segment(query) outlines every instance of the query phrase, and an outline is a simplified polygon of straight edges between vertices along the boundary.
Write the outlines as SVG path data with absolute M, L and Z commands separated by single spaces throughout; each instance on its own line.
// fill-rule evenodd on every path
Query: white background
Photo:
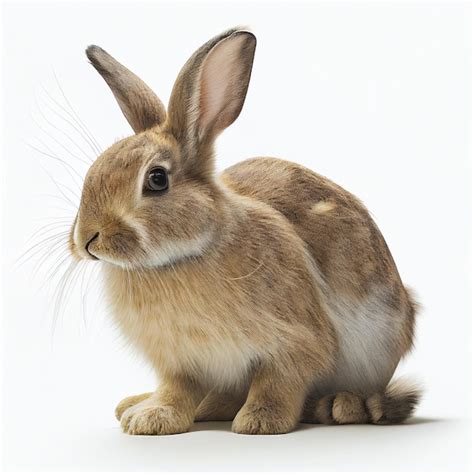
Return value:
M 4 65 L 3 234 L 3 434 L 5 467 L 12 470 L 248 470 L 426 470 L 467 469 L 470 457 L 471 315 L 470 297 L 471 231 L 471 6 L 448 1 L 444 4 L 276 3 L 71 4 L 25 5 L 17 2 L 4 6 Z M 154 378 L 148 366 L 125 347 L 100 301 L 98 264 L 90 264 L 85 278 L 80 275 L 72 282 L 70 297 L 62 303 L 54 326 L 54 292 L 62 266 L 52 279 L 48 274 L 58 255 L 41 248 L 46 263 L 36 276 L 31 275 L 40 255 L 32 255 L 22 267 L 14 262 L 25 250 L 60 227 L 27 241 L 41 226 L 53 222 L 66 225 L 75 214 L 71 205 L 49 195 L 62 196 L 43 169 L 64 185 L 62 192 L 76 205 L 78 189 L 71 177 L 56 161 L 28 148 L 27 143 L 69 162 L 81 176 L 88 168 L 71 154 L 84 157 L 65 132 L 94 158 L 84 138 L 59 116 L 72 120 L 61 107 L 69 108 L 57 84 L 53 68 L 67 98 L 103 149 L 131 131 L 104 82 L 87 62 L 83 50 L 89 43 L 99 44 L 142 77 L 167 102 L 174 79 L 187 57 L 210 37 L 238 23 L 252 27 L 259 41 L 250 88 L 241 118 L 218 140 L 218 167 L 222 169 L 249 156 L 272 155 L 302 163 L 350 190 L 366 203 L 387 240 L 404 281 L 415 288 L 423 305 L 418 321 L 416 348 L 398 370 L 422 379 L 427 389 L 416 418 L 409 425 L 392 427 L 361 426 L 329 427 L 307 425 L 293 434 L 271 437 L 251 437 L 232 434 L 228 423 L 198 424 L 190 434 L 164 437 L 131 437 L 122 434 L 113 415 L 115 404 L 125 396 L 153 389 Z

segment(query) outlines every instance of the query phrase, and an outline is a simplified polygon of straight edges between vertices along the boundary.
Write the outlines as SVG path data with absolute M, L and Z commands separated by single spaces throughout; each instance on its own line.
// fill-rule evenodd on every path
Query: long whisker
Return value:
M 51 263 L 50 268 L 46 273 L 44 281 L 40 288 L 44 288 L 48 284 L 52 282 L 55 278 L 60 269 L 62 268 L 66 261 L 70 260 L 71 256 L 69 252 L 69 249 L 65 248 L 64 249 L 58 248 L 59 252 Z
M 66 195 L 63 191 L 60 186 L 62 186 L 66 189 L 73 193 L 74 197 L 78 200 L 80 200 L 79 196 L 75 195 L 75 194 L 70 188 L 63 184 L 56 181 L 44 167 L 40 164 L 39 165 L 42 169 L 47 175 L 60 193 L 73 208 L 77 208 L 76 204 L 67 196 Z
M 31 275 L 32 278 L 36 278 L 37 274 L 44 264 L 54 258 L 55 254 L 65 254 L 68 249 L 69 248 L 65 247 L 63 241 L 53 242 L 53 245 L 47 248 L 43 248 L 35 254 L 40 256 L 34 265 Z
M 66 245 L 65 247 L 63 242 L 59 242 L 61 243 L 56 244 L 56 247 L 42 257 L 37 263 L 34 268 L 32 276 L 35 278 L 41 269 L 51 257 L 55 256 L 53 261 L 51 262 L 51 266 L 49 270 L 46 274 L 43 284 L 40 285 L 40 289 L 44 288 L 46 285 L 52 281 L 60 267 L 64 264 L 64 262 L 70 258 L 69 248 Z
M 89 138 L 84 133 L 76 124 L 66 117 L 64 115 L 54 108 L 48 103 L 44 100 L 43 106 L 50 110 L 54 114 L 58 117 L 64 122 L 68 124 L 85 142 L 91 149 L 94 155 L 100 154 L 100 151 L 97 150 L 93 143 L 91 143 Z M 48 97 L 52 102 L 56 104 L 56 106 L 63 110 L 69 115 L 71 114 L 50 95 L 48 91 L 42 87 L 43 90 Z
M 44 249 L 46 249 L 45 253 L 47 257 L 47 252 L 55 246 L 57 242 L 61 242 L 66 246 L 68 242 L 68 237 L 69 231 L 59 232 L 60 229 L 52 228 L 54 229 L 47 229 L 42 232 L 35 237 L 38 238 L 42 237 L 44 241 L 35 249 L 30 249 L 33 251 L 28 254 L 24 254 L 24 260 L 26 257 L 26 261 L 30 260 Z M 52 232 L 56 232 L 52 235 L 48 235 L 48 233 Z
M 88 288 L 87 286 L 84 293 L 84 284 L 87 273 L 87 269 L 91 267 L 87 267 L 82 273 L 82 277 L 80 286 L 81 306 L 82 319 L 84 326 L 84 327 L 87 331 L 87 321 L 85 316 L 86 312 L 86 301 L 85 297 L 87 293 Z
M 71 223 L 74 219 L 75 218 L 70 216 L 72 215 L 55 215 L 57 216 L 52 215 L 54 216 L 49 216 L 41 217 L 33 219 L 33 221 L 37 222 L 50 221 L 56 221 L 60 222 Z M 56 208 L 53 209 L 68 211 L 68 209 Z
M 81 197 L 78 193 L 82 187 L 83 177 L 82 168 L 71 162 L 70 157 L 88 167 L 93 161 L 90 156 L 89 146 L 95 156 L 101 152 L 99 144 L 91 132 L 81 119 L 67 97 L 55 72 L 55 79 L 62 97 L 58 100 L 50 92 L 43 87 L 39 94 L 35 97 L 37 108 L 30 116 L 39 131 L 27 146 L 49 160 L 39 160 L 39 165 L 54 185 L 59 195 L 46 195 L 66 203 L 56 206 L 62 210 L 54 214 L 68 214 L 72 211 L 73 216 L 59 215 L 46 217 L 48 221 L 37 228 L 27 241 L 30 246 L 16 261 L 20 265 L 31 262 L 31 276 L 36 279 L 39 273 L 43 281 L 40 290 L 46 287 L 46 292 L 52 299 L 53 305 L 50 312 L 52 316 L 52 339 L 71 295 L 79 295 L 81 299 L 84 327 L 87 327 L 86 312 L 86 298 L 94 273 L 88 271 L 92 267 L 84 260 L 79 261 L 71 257 L 68 239 L 70 234 L 70 227 L 77 210 L 77 202 Z M 58 180 L 55 171 L 62 169 L 68 174 L 67 183 Z M 52 209 L 56 203 L 51 201 Z M 77 286 L 80 293 L 73 289 Z M 47 161 L 43 167 L 41 161 Z M 55 167 L 51 167 L 53 159 Z
M 78 211 L 77 210 L 77 205 L 75 204 L 73 205 L 69 202 L 63 197 L 52 194 L 46 193 L 42 193 L 35 195 L 38 197 L 46 197 L 54 199 L 61 201 L 61 203 L 69 206 L 73 208 L 74 212 Z M 72 209 L 56 207 L 51 207 L 51 209 L 55 209 L 63 211 L 70 212 L 71 210 Z
M 103 287 L 98 281 L 100 277 L 101 273 L 100 271 L 93 272 L 92 269 L 97 268 L 95 265 L 88 265 L 86 270 L 91 269 L 88 275 L 84 293 L 82 296 L 83 300 L 84 318 L 87 314 L 87 298 L 89 295 L 90 288 L 93 287 L 94 289 L 99 288 L 99 294 L 96 293 L 96 299 L 90 303 L 94 306 L 97 302 L 98 297 L 100 302 L 100 296 L 102 295 Z
M 72 260 L 60 279 L 57 289 L 55 291 L 55 300 L 53 312 L 52 337 L 53 337 L 56 329 L 57 322 L 59 318 L 60 314 L 61 305 L 67 301 L 67 295 L 68 283 L 73 279 L 74 272 L 77 267 L 78 261 Z
M 22 142 L 29 147 L 45 156 L 49 157 L 56 161 L 60 163 L 71 178 L 76 186 L 77 186 L 80 192 L 82 188 L 82 178 L 80 175 L 71 165 L 55 155 L 43 151 L 31 144 L 27 142 Z M 81 182 L 78 183 L 68 168 L 70 168 L 79 178 Z M 41 144 L 47 148 L 50 148 L 38 138 L 36 138 Z
M 66 224 L 70 221 L 68 220 L 61 220 L 63 221 L 50 222 L 41 226 L 27 239 L 26 243 L 28 243 L 35 238 L 46 233 L 59 228 L 63 228 L 69 226 Z
M 56 240 L 64 238 L 64 236 L 68 234 L 68 231 L 63 233 L 57 234 L 44 238 L 38 242 L 33 245 L 19 256 L 15 261 L 16 264 L 23 265 L 24 262 L 20 263 L 25 257 L 31 258 L 32 256 L 36 254 L 37 250 L 40 246 Z
M 88 128 L 83 122 L 80 117 L 75 110 L 68 99 L 60 83 L 56 73 L 53 68 L 53 73 L 57 84 L 60 91 L 67 104 L 75 117 L 76 117 L 78 125 L 80 125 L 87 134 L 91 140 L 95 145 L 99 154 L 101 153 L 101 149 L 100 145 Z
M 51 111 L 55 112 L 60 118 L 66 122 L 76 130 L 88 144 L 91 148 L 94 153 L 99 155 L 101 153 L 100 149 L 91 139 L 83 127 L 69 110 L 68 110 L 61 104 L 42 86 L 43 91 L 56 106 L 62 111 L 71 119 L 75 122 L 75 124 L 54 109 L 52 107 L 45 103 Z
M 39 112 L 45 122 L 50 126 L 61 133 L 63 135 L 85 156 L 88 161 L 86 163 L 81 157 L 81 159 L 75 155 L 72 155 L 84 163 L 90 164 L 93 160 L 86 152 L 67 132 L 63 130 L 48 119 L 41 108 L 37 95 L 35 93 L 35 100 L 38 112 Z
M 54 135 L 50 133 L 36 120 L 34 116 L 30 112 L 30 117 L 33 122 L 48 138 L 52 140 L 68 154 L 73 158 L 88 166 L 90 165 L 91 161 L 86 161 L 79 156 L 71 152 L 69 148 L 59 141 Z M 52 154 L 56 154 L 48 146 L 41 142 Z M 75 170 L 68 162 L 69 166 Z

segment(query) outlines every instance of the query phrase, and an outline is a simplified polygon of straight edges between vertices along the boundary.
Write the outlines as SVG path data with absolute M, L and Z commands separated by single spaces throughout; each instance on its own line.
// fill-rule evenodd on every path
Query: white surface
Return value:
M 10 469 L 61 471 L 68 470 L 161 471 L 188 470 L 225 471 L 375 471 L 456 471 L 466 469 L 468 458 L 470 426 L 467 422 L 415 419 L 410 425 L 389 427 L 369 426 L 326 426 L 304 425 L 297 431 L 287 435 L 263 436 L 238 435 L 230 432 L 230 422 L 197 423 L 192 432 L 180 435 L 157 437 L 135 437 L 123 435 L 117 426 L 93 424 L 86 429 L 81 430 L 75 425 L 65 424 L 63 429 L 48 430 L 35 440 L 28 435 L 28 447 L 25 446 L 25 432 L 10 438 L 11 442 L 24 447 L 23 455 L 8 463 Z
M 470 434 L 471 333 L 470 280 L 471 205 L 470 194 L 471 15 L 468 4 L 298 4 L 160 4 L 6 6 L 4 13 L 4 173 L 3 194 L 4 360 L 3 409 L 4 463 L 7 469 L 52 470 L 269 469 L 332 470 L 425 470 L 468 469 Z M 14 269 L 14 259 L 30 246 L 26 239 L 53 216 L 74 217 L 73 209 L 48 195 L 59 193 L 39 164 L 73 190 L 72 178 L 53 161 L 26 147 L 23 140 L 45 150 L 44 143 L 83 174 L 87 168 L 69 155 L 51 136 L 70 150 L 75 149 L 60 130 L 71 130 L 51 109 L 56 107 L 40 85 L 58 102 L 67 106 L 51 72 L 53 65 L 69 100 L 103 147 L 131 132 L 106 85 L 87 62 L 82 50 L 90 43 L 98 43 L 147 81 L 166 103 L 177 72 L 189 55 L 206 39 L 237 23 L 251 26 L 259 39 L 254 70 L 246 104 L 240 118 L 218 141 L 218 165 L 221 169 L 249 156 L 272 155 L 296 161 L 324 174 L 359 196 L 371 210 L 392 251 L 404 281 L 415 288 L 424 308 L 419 317 L 416 349 L 398 370 L 422 378 L 427 389 L 414 424 L 395 427 L 307 427 L 290 435 L 274 437 L 243 437 L 229 433 L 227 424 L 198 425 L 198 432 L 163 438 L 135 438 L 122 435 L 112 414 L 121 397 L 153 389 L 152 372 L 121 342 L 100 302 L 98 284 L 78 276 L 69 299 L 63 302 L 54 334 L 52 294 L 57 281 L 46 273 L 55 260 L 53 254 L 36 277 L 31 276 L 37 257 Z M 29 118 L 30 110 L 41 127 L 48 130 L 49 138 Z M 97 274 L 97 265 L 91 264 L 88 275 Z M 43 115 L 35 107 L 35 94 L 38 98 Z M 77 132 L 69 131 L 85 147 Z M 65 189 L 75 203 L 78 199 Z

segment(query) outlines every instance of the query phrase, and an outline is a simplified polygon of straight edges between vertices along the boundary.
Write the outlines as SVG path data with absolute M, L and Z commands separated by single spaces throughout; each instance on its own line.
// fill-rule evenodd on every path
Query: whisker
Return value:
M 49 283 L 53 282 L 59 271 L 66 261 L 71 258 L 69 251 L 66 247 L 65 249 L 59 249 L 58 248 L 59 252 L 51 263 L 49 270 L 46 271 L 45 278 L 41 287 L 41 288 L 45 287 Z
M 69 245 L 70 228 L 78 209 L 77 203 L 81 198 L 80 192 L 83 184 L 83 165 L 89 167 L 93 161 L 89 147 L 94 155 L 100 154 L 101 149 L 96 139 L 77 113 L 68 99 L 55 72 L 56 84 L 62 96 L 57 100 L 57 90 L 52 94 L 43 86 L 35 98 L 37 108 L 31 112 L 31 119 L 39 131 L 35 137 L 24 143 L 30 148 L 41 155 L 39 165 L 54 185 L 58 195 L 44 194 L 47 198 L 60 200 L 61 204 L 50 201 L 48 209 L 57 209 L 52 216 L 46 217 L 27 240 L 28 247 L 17 259 L 17 265 L 28 264 L 28 268 L 32 270 L 30 274 L 34 279 L 41 278 L 40 290 L 46 288 L 47 298 L 52 298 L 52 305 L 50 309 L 52 328 L 51 337 L 53 338 L 71 296 L 80 296 L 82 303 L 81 308 L 84 327 L 88 326 L 86 316 L 86 299 L 94 274 L 85 260 L 78 261 L 72 257 Z M 57 179 L 57 170 L 62 175 L 67 174 L 66 182 Z M 71 162 L 72 157 L 76 162 Z M 79 161 L 81 166 L 76 166 Z
M 54 259 L 51 263 L 51 268 L 46 272 L 45 278 L 43 282 L 40 286 L 40 289 L 44 288 L 45 286 L 53 280 L 57 272 L 66 260 L 70 258 L 69 249 L 63 245 L 57 245 L 55 249 L 44 255 L 37 263 L 34 268 L 32 275 L 35 278 L 43 266 L 45 265 L 49 258 L 53 257 L 55 255 Z
M 88 287 L 86 287 L 86 292 L 84 292 L 84 284 L 87 273 L 87 270 L 92 267 L 88 266 L 82 273 L 82 277 L 80 286 L 81 306 L 82 321 L 84 325 L 85 330 L 87 331 L 87 323 L 85 315 L 86 313 L 86 299 L 85 299 L 87 292 Z M 84 263 L 85 265 L 85 262 L 81 262 Z
M 99 293 L 95 294 L 96 298 L 93 302 L 93 307 L 97 307 L 102 301 L 101 297 L 103 296 L 103 287 L 101 279 L 101 271 L 92 271 L 98 269 L 97 265 L 94 265 L 94 262 L 84 262 L 86 269 L 84 273 L 88 275 L 83 278 L 83 284 L 85 281 L 84 293 L 82 290 L 82 283 L 81 286 L 82 306 L 83 312 L 83 318 L 84 326 L 87 330 L 87 299 L 90 295 L 89 294 L 92 284 L 94 289 L 99 289 Z
M 29 147 L 45 156 L 49 157 L 57 161 L 61 161 L 64 166 L 64 162 L 59 158 L 54 155 L 48 153 L 41 150 L 37 148 L 33 145 L 29 143 L 24 141 L 23 143 Z M 74 183 L 79 189 L 80 192 L 82 188 L 82 186 L 77 183 L 74 179 L 73 175 L 65 168 L 66 171 L 73 180 Z
M 55 333 L 57 323 L 60 315 L 61 305 L 67 301 L 67 292 L 68 284 L 72 278 L 75 270 L 77 268 L 78 262 L 73 260 L 66 269 L 59 281 L 57 288 L 55 291 L 54 296 L 55 301 L 53 310 L 52 333 L 52 339 Z
M 93 268 L 97 269 L 97 265 L 88 265 L 87 270 L 91 269 L 88 274 L 87 282 L 85 286 L 85 291 L 83 295 L 83 305 L 85 316 L 87 315 L 87 297 L 89 297 L 89 293 L 91 286 L 95 289 L 99 288 L 99 296 L 96 292 L 96 298 L 94 301 L 91 301 L 91 305 L 94 307 L 98 306 L 97 302 L 101 303 L 100 296 L 103 290 L 103 286 L 99 280 L 101 273 L 100 271 L 93 272 Z M 94 263 L 93 261 L 89 263 Z
M 93 160 L 87 153 L 67 132 L 63 130 L 48 119 L 41 108 L 37 95 L 35 93 L 35 100 L 38 112 L 39 112 L 45 122 L 53 128 L 60 132 L 63 135 L 85 156 L 88 161 L 87 162 L 80 158 L 75 155 L 74 156 L 81 161 L 89 165 Z
M 51 221 L 53 220 L 67 223 L 72 224 L 74 218 L 69 215 L 66 216 L 62 215 L 59 215 L 55 216 L 45 216 L 32 220 L 35 222 L 41 222 L 50 220 Z M 55 208 L 54 209 L 64 210 L 67 211 L 67 209 Z
M 41 226 L 30 236 L 26 242 L 28 242 L 34 238 L 38 233 L 44 229 L 51 227 L 56 227 L 63 226 L 65 227 L 69 221 L 64 218 L 61 221 L 51 222 L 45 224 Z
M 63 231 L 59 232 L 60 229 L 52 229 L 46 229 L 41 233 L 36 236 L 36 238 L 41 238 L 45 242 L 41 242 L 39 246 L 35 249 L 31 248 L 32 252 L 28 254 L 24 254 L 30 260 L 36 255 L 43 249 L 47 247 L 53 247 L 58 241 L 62 241 L 66 246 L 68 242 L 68 237 L 69 231 Z M 48 235 L 48 233 L 55 232 L 52 235 Z
M 47 137 L 55 142 L 59 146 L 64 150 L 73 158 L 90 167 L 90 162 L 86 161 L 77 155 L 71 152 L 68 147 L 63 144 L 55 137 L 45 129 L 39 124 L 30 112 L 30 117 L 33 122 Z M 52 149 L 42 141 L 38 137 L 37 139 L 40 143 L 47 148 L 50 153 L 58 160 L 64 163 L 76 173 L 82 181 L 82 176 L 67 162 L 58 157 Z
M 43 91 L 53 103 L 71 119 L 75 121 L 75 123 L 65 117 L 60 113 L 45 102 L 44 105 L 48 107 L 50 110 L 76 130 L 79 134 L 91 148 L 94 154 L 100 155 L 101 151 L 100 150 L 83 129 L 83 128 L 78 122 L 76 118 L 61 104 L 42 86 Z
M 64 233 L 57 234 L 44 238 L 38 242 L 36 243 L 24 252 L 15 260 L 15 264 L 19 264 L 21 260 L 27 256 L 30 258 L 34 255 L 35 255 L 38 248 L 40 246 L 59 239 L 64 238 L 64 236 L 68 234 L 68 232 L 64 232 Z M 24 265 L 22 264 L 26 262 L 22 262 L 19 266 Z M 34 251 L 33 255 L 30 253 Z
M 66 189 L 72 192 L 70 188 L 63 184 L 56 181 L 49 173 L 40 163 L 39 165 L 42 169 L 47 175 L 60 193 L 68 203 L 75 208 L 77 208 L 76 204 L 73 203 L 65 194 L 60 187 L 61 186 L 62 186 Z M 77 196 L 73 196 L 75 197 L 79 200 L 81 199 Z
M 68 124 L 84 141 L 91 149 L 94 155 L 96 155 L 99 153 L 97 151 L 91 143 L 88 138 L 78 127 L 75 123 L 70 120 L 57 110 L 45 101 L 41 104 L 50 111 L 64 122 Z M 47 95 L 53 102 L 57 104 L 57 103 L 44 88 L 43 89 Z M 64 108 L 60 104 L 56 105 L 62 109 Z M 92 159 L 89 158 L 91 162 L 92 164 Z
M 34 137 L 37 141 L 49 151 L 49 153 L 42 150 L 36 147 L 29 142 L 23 141 L 25 145 L 41 154 L 58 162 L 68 174 L 74 183 L 78 188 L 79 192 L 82 192 L 83 177 L 77 172 L 75 168 L 66 161 L 55 155 L 53 150 L 44 142 L 38 137 Z M 72 174 L 73 172 L 76 176 L 76 177 Z M 79 181 L 76 181 L 78 177 Z
M 77 113 L 68 99 L 60 83 L 56 73 L 53 68 L 53 73 L 58 87 L 62 94 L 62 95 L 73 114 L 76 118 L 79 125 L 82 126 L 83 130 L 87 133 L 91 140 L 95 145 L 99 155 L 101 152 L 101 147 L 100 145 L 88 128 L 83 122 L 80 117 Z
M 78 210 L 76 204 L 73 205 L 64 198 L 64 197 L 46 193 L 40 193 L 42 194 L 37 194 L 38 197 L 46 197 L 55 199 L 60 200 L 62 204 L 65 204 L 70 206 L 73 207 L 74 211 Z M 55 209 L 63 211 L 70 212 L 71 209 L 55 207 L 51 207 L 51 209 Z
M 44 246 L 40 249 L 32 256 L 28 258 L 28 262 L 34 262 L 31 274 L 31 278 L 36 278 L 36 276 L 39 271 L 43 266 L 46 263 L 51 259 L 54 258 L 55 254 L 67 252 L 68 248 L 64 246 L 63 241 L 58 241 L 53 243 L 48 247 Z M 37 260 L 32 259 L 34 258 L 37 259 Z

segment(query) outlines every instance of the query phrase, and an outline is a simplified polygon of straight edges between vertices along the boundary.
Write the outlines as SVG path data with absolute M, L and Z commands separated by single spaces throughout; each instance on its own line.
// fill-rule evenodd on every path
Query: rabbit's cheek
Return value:
M 139 262 L 141 266 L 152 267 L 166 266 L 186 258 L 200 256 L 212 242 L 213 234 L 209 226 L 206 230 L 197 229 L 193 233 L 189 228 L 188 237 L 183 237 L 183 230 L 180 228 L 178 233 L 173 225 L 167 225 L 163 222 L 149 230 L 150 226 L 147 227 L 144 223 L 144 219 L 127 217 L 126 220 L 127 224 L 133 229 L 138 239 L 139 255 Z
M 212 241 L 212 232 L 206 232 L 193 238 L 185 239 L 163 239 L 159 242 L 150 244 L 147 250 L 147 260 L 146 265 L 151 267 L 168 265 L 186 258 L 200 256 L 208 248 Z

